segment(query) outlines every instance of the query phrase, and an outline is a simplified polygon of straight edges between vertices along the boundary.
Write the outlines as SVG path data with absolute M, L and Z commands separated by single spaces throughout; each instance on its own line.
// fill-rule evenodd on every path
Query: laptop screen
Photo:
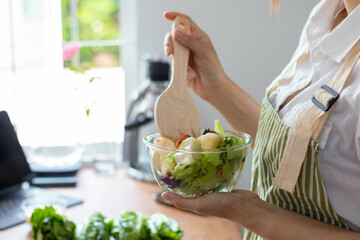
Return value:
M 25 156 L 23 151 L 20 145 L 15 132 L 8 115 L 5 111 L 0 111 L 0 190 L 21 183 L 25 181 L 30 180 L 31 176 L 31 172 Z

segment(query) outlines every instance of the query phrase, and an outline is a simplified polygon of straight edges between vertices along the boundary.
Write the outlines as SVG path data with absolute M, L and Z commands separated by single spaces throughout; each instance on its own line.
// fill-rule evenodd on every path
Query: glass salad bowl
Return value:
M 196 139 L 188 136 L 184 136 L 175 143 L 169 139 L 161 137 L 159 133 L 154 133 L 147 136 L 143 139 L 146 146 L 148 155 L 153 173 L 157 182 L 164 191 L 176 193 L 184 197 L 197 197 L 207 193 L 218 192 L 231 192 L 240 180 L 243 171 L 248 150 L 252 142 L 251 136 L 245 133 L 234 131 L 223 131 L 221 128 L 221 135 L 210 129 L 201 129 L 202 135 Z

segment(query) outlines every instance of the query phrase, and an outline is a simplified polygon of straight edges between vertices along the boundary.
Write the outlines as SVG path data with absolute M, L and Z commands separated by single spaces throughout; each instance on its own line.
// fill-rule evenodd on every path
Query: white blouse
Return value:
M 345 8 L 342 0 L 322 0 L 313 10 L 303 30 L 295 57 L 302 46 L 307 42 L 310 48 L 310 56 L 303 58 L 287 73 L 288 82 L 282 85 L 269 96 L 269 100 L 287 126 L 293 126 L 300 111 L 312 104 L 311 99 L 315 90 L 330 81 L 342 61 L 352 47 L 360 38 L 360 5 L 334 29 L 330 32 L 333 19 Z M 318 164 L 324 185 L 332 205 L 337 214 L 355 231 L 360 232 L 360 111 L 360 61 L 359 61 L 338 100 L 332 107 L 332 111 L 318 140 L 321 150 L 319 156 Z M 310 84 L 310 85 L 298 94 L 279 111 L 279 108 L 288 96 Z

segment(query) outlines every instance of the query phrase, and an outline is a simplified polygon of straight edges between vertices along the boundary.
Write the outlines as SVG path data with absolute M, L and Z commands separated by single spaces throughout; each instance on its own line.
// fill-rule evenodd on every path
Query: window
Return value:
M 123 127 L 125 119 L 125 92 L 129 92 L 136 85 L 136 81 L 125 83 L 125 71 L 128 77 L 136 76 L 137 68 L 137 45 L 135 32 L 136 22 L 134 11 L 136 10 L 136 1 L 125 0 L 5 0 L 0 11 L 0 21 L 2 21 L 4 35 L 0 40 L 0 46 L 3 56 L 0 60 L 0 110 L 7 110 L 17 129 L 20 142 L 30 152 L 37 148 L 42 147 L 79 145 L 86 146 L 95 146 L 89 152 L 99 149 L 95 153 L 111 148 L 119 161 L 120 157 L 120 144 L 123 140 Z M 76 42 L 82 47 L 70 60 L 62 61 L 63 46 Z M 85 70 L 85 73 L 77 73 L 70 69 Z
M 120 15 L 119 8 L 119 0 L 62 0 L 62 32 L 64 44 L 71 42 L 78 42 L 81 46 L 80 52 L 70 61 L 65 61 L 65 66 L 76 65 L 82 64 L 87 66 L 104 67 L 115 67 L 120 65 L 120 46 L 122 45 L 121 36 L 121 32 L 119 24 Z

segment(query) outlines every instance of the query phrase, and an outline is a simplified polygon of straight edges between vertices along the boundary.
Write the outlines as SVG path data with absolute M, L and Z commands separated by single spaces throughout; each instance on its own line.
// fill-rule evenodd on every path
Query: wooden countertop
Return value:
M 157 212 L 161 212 L 178 221 L 181 229 L 184 231 L 184 240 L 209 240 L 213 239 L 220 240 L 229 240 L 242 239 L 240 230 L 238 225 L 225 219 L 201 216 L 161 204 L 152 199 L 152 194 L 157 193 L 162 191 L 158 185 L 135 180 L 127 176 L 126 170 L 122 168 L 118 169 L 117 174 L 113 176 L 104 176 L 98 175 L 90 168 L 84 168 L 79 173 L 79 178 L 77 187 L 73 188 L 52 188 L 52 190 L 65 195 L 81 198 L 85 203 L 68 209 L 66 213 L 69 219 L 77 223 L 81 223 L 92 211 L 98 211 L 107 216 L 116 219 L 123 210 L 129 210 L 136 211 L 148 216 Z M 31 228 L 28 224 L 22 224 L 6 230 L 0 231 L 0 239 L 11 240 L 31 239 L 29 235 Z

